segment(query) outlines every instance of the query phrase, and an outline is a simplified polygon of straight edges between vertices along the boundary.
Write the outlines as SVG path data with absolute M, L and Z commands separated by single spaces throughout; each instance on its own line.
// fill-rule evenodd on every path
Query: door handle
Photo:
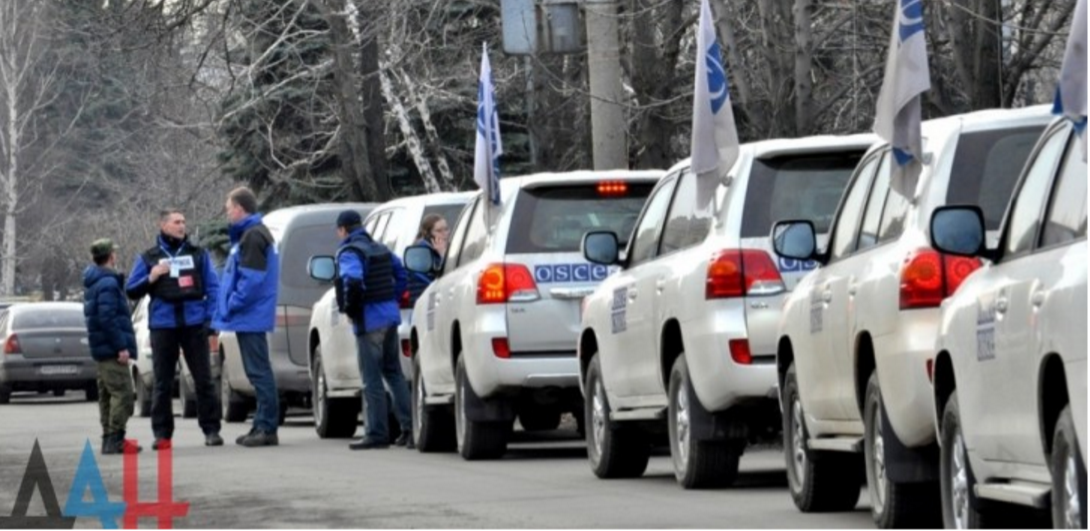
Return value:
M 827 290 L 823 292 L 822 299 L 824 303 L 831 303 L 833 299 L 831 290 Z
M 857 293 L 857 286 L 855 285 L 851 285 L 848 289 L 848 295 L 854 297 Z
M 1033 294 L 1031 300 L 1031 304 L 1036 308 L 1040 308 L 1045 302 L 1047 297 L 1045 291 L 1038 291 Z
M 664 280 L 660 280 L 656 282 L 656 290 L 658 293 L 662 293 L 664 289 L 666 284 Z
M 636 300 L 638 296 L 638 291 L 634 289 L 629 289 L 628 292 L 628 300 L 631 302 Z
M 996 306 L 995 310 L 997 314 L 1004 314 L 1007 312 L 1009 304 L 1007 298 L 999 298 L 996 302 Z

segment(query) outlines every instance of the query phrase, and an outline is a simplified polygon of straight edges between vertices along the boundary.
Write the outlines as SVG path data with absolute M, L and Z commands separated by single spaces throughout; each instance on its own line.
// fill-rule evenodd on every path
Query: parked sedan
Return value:
M 0 343 L 4 352 L 0 358 L 0 404 L 8 404 L 14 391 L 53 391 L 56 396 L 61 396 L 68 390 L 85 390 L 88 402 L 97 400 L 96 367 L 90 355 L 82 303 L 18 303 L 0 314 Z

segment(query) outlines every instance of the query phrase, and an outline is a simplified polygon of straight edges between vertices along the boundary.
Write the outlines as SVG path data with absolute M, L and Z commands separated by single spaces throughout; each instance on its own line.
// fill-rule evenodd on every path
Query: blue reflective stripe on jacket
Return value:
M 366 264 L 361 261 L 359 255 L 354 252 L 344 252 L 348 244 L 354 242 L 366 245 L 382 245 L 373 241 L 364 229 L 357 229 L 341 242 L 337 257 L 340 282 L 346 282 L 351 278 L 362 282 L 366 275 Z M 398 299 L 388 301 L 365 304 L 363 312 L 364 326 L 363 333 L 368 333 L 385 327 L 397 326 L 401 323 Z M 400 259 L 391 253 L 392 262 L 395 279 L 395 293 L 404 293 L 407 287 L 407 274 Z M 354 330 L 358 336 L 361 332 L 354 323 Z M 366 284 L 362 288 L 366 290 Z
M 279 276 L 279 257 L 272 236 L 262 224 L 261 214 L 254 214 L 228 227 L 232 246 L 225 265 L 215 309 L 213 328 L 217 330 L 239 332 L 271 332 L 275 327 L 276 308 Z
M 203 325 L 212 322 L 219 289 L 219 280 L 207 251 L 202 249 L 199 259 L 203 263 L 202 270 L 205 300 L 184 301 L 184 325 L 188 327 Z M 135 261 L 125 288 L 129 297 L 137 301 L 147 294 L 150 287 L 148 282 L 151 268 L 156 264 L 147 264 L 141 254 Z M 149 303 L 149 329 L 167 329 L 179 327 L 174 304 L 153 297 Z M 162 246 L 166 245 L 160 238 L 158 243 Z M 178 249 L 169 249 L 172 253 Z
M 97 266 L 88 266 L 84 272 L 84 313 L 88 336 L 88 342 L 92 357 L 97 360 L 117 359 L 120 351 L 127 350 L 134 360 L 137 356 L 137 346 L 128 305 L 122 287 L 122 276 L 113 270 Z

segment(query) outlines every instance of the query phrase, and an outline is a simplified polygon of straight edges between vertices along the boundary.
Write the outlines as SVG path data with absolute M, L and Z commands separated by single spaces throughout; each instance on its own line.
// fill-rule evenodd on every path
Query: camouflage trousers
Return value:
M 134 389 L 128 366 L 120 364 L 115 360 L 97 361 L 97 383 L 99 394 L 100 419 L 103 429 L 103 434 L 106 435 L 125 431 L 128 419 L 132 416 L 134 409 Z

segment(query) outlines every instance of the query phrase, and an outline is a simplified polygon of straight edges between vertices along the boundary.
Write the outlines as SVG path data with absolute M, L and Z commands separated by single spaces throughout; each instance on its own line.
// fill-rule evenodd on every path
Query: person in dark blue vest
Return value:
M 412 247 L 424 247 L 431 251 L 435 271 L 441 270 L 448 243 L 449 227 L 446 221 L 441 215 L 432 213 L 424 217 L 418 235 L 418 240 Z M 435 279 L 435 273 L 409 272 L 408 277 L 408 289 L 409 307 L 413 306 L 424 291 Z
M 148 325 L 151 333 L 152 359 L 155 381 L 152 399 L 152 426 L 155 442 L 152 449 L 158 450 L 170 447 L 174 429 L 174 418 L 172 408 L 172 390 L 180 350 L 184 355 L 186 363 L 193 377 L 198 411 L 198 423 L 204 435 L 206 446 L 221 446 L 221 411 L 211 372 L 209 336 L 214 334 L 210 326 L 219 285 L 218 279 L 208 252 L 190 242 L 186 233 L 186 218 L 179 209 L 166 209 L 160 213 L 159 222 L 160 233 L 155 245 L 136 258 L 126 288 L 128 296 L 135 301 L 150 296 Z
M 219 294 L 217 298 L 213 326 L 216 330 L 235 332 L 245 373 L 255 390 L 257 406 L 251 431 L 235 440 L 237 444 L 247 447 L 278 446 L 279 397 L 270 358 L 267 333 L 274 331 L 279 281 L 279 258 L 274 238 L 257 211 L 257 198 L 251 190 L 242 186 L 230 192 L 225 206 L 229 223 L 230 252 L 225 265 Z
M 352 320 L 357 342 L 358 363 L 363 385 L 363 405 L 365 412 L 364 437 L 350 444 L 352 450 L 382 449 L 390 447 L 388 420 L 389 412 L 383 380 L 392 394 L 394 411 L 401 428 L 401 434 L 393 444 L 413 448 L 408 387 L 401 369 L 397 328 L 400 323 L 399 298 L 407 287 L 407 274 L 399 258 L 383 245 L 374 241 L 362 227 L 360 214 L 347 209 L 337 217 L 337 233 L 342 242 L 337 253 L 338 277 L 335 282 L 338 310 Z

